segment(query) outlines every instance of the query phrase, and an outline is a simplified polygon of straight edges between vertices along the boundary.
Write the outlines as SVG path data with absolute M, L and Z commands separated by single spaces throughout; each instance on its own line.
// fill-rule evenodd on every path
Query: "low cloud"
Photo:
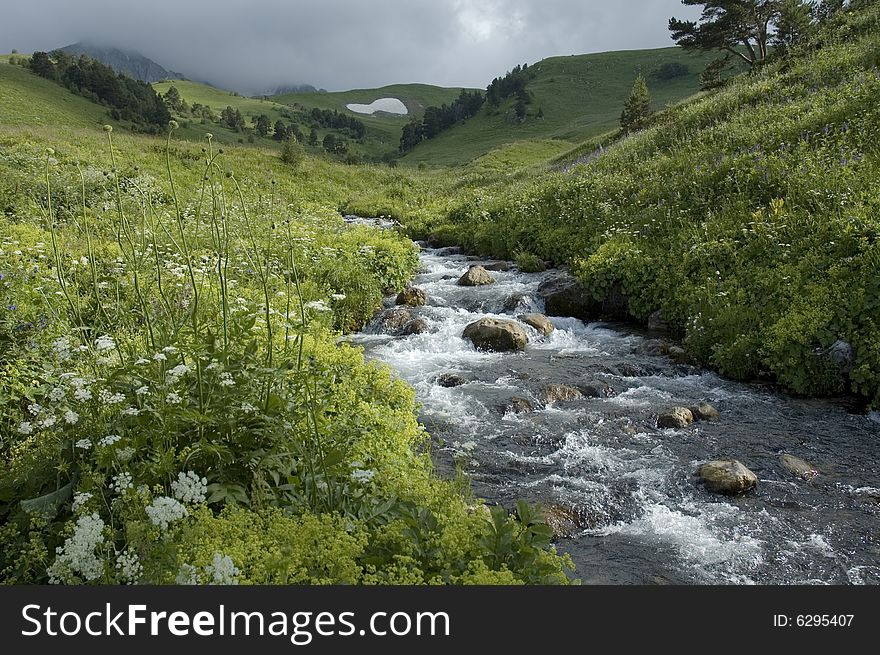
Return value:
M 665 24 L 670 16 L 693 16 L 695 11 L 674 0 L 442 0 L 271 0 L 194 2 L 162 0 L 148 2 L 124 0 L 32 0 L 6 6 L 0 26 L 0 51 L 50 50 L 82 39 L 136 51 L 188 77 L 247 93 L 258 93 L 281 85 L 306 83 L 332 90 L 380 86 L 393 83 L 421 82 L 446 86 L 485 87 L 490 80 L 521 62 L 532 63 L 548 56 L 667 46 L 672 44 Z

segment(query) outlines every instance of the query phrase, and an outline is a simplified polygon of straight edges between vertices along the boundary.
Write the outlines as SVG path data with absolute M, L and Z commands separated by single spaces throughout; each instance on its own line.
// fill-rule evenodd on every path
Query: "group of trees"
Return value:
M 325 129 L 346 130 L 353 139 L 362 139 L 366 132 L 366 127 L 364 123 L 357 118 L 343 114 L 335 110 L 313 108 L 308 115 L 312 122 Z
M 526 88 L 527 83 L 535 77 L 535 72 L 526 64 L 516 66 L 503 77 L 494 79 L 487 88 L 487 99 L 491 106 L 496 107 L 505 99 L 515 96 L 526 104 L 530 101 Z
M 142 131 L 155 132 L 165 129 L 171 117 L 165 102 L 150 85 L 115 72 L 112 68 L 85 56 L 74 57 L 62 51 L 54 51 L 50 53 L 36 52 L 30 57 L 29 67 L 34 73 L 63 85 L 72 91 L 109 107 L 111 116 L 114 120 L 129 121 Z
M 485 102 L 485 96 L 479 91 L 470 92 L 466 90 L 462 90 L 458 98 L 450 106 L 444 103 L 441 107 L 432 106 L 428 107 L 421 118 L 415 118 L 403 128 L 399 149 L 402 154 L 408 152 L 424 140 L 433 138 L 454 125 L 475 115 L 481 108 Z

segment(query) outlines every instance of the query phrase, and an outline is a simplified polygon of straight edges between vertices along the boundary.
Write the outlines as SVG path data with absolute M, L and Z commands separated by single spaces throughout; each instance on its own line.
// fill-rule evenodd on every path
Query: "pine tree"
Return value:
M 280 119 L 276 121 L 274 127 L 273 138 L 277 141 L 281 142 L 285 140 L 288 135 L 288 131 L 284 123 Z
M 634 84 L 630 95 L 625 104 L 621 117 L 621 127 L 624 132 L 631 132 L 643 129 L 652 113 L 651 106 L 651 98 L 644 77 L 640 74 L 637 78 Z

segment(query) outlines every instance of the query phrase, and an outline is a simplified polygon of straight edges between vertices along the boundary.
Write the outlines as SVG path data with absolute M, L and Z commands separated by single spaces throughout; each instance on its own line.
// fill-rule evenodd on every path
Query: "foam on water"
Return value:
M 876 524 L 878 510 L 872 499 L 880 494 L 880 478 L 869 465 L 880 436 L 880 413 L 846 422 L 821 402 L 791 400 L 764 387 L 738 384 L 657 356 L 637 356 L 645 337 L 602 324 L 586 324 L 574 318 L 552 317 L 556 331 L 546 338 L 530 327 L 527 351 L 510 354 L 479 352 L 460 335 L 468 324 L 486 316 L 510 320 L 527 311 L 544 311 L 537 289 L 552 273 L 491 272 L 496 284 L 477 288 L 459 287 L 456 280 L 477 262 L 453 250 L 426 250 L 421 253 L 422 273 L 412 282 L 429 294 L 428 305 L 410 311 L 430 324 L 431 333 L 398 338 L 368 333 L 353 337 L 371 357 L 388 363 L 416 389 L 424 424 L 449 445 L 442 451 L 463 459 L 481 496 L 508 504 L 520 497 L 539 503 L 559 503 L 584 517 L 586 527 L 574 539 L 559 541 L 559 549 L 571 553 L 579 567 L 653 567 L 657 576 L 679 582 L 724 583 L 826 583 L 877 584 L 880 580 L 877 554 L 858 538 Z M 738 457 L 759 474 L 759 493 L 731 500 L 713 495 L 692 479 L 698 463 L 724 455 Z M 682 430 L 657 430 L 656 414 L 678 405 L 688 406 L 698 402 L 717 403 L 723 418 Z M 550 382 L 576 386 L 606 380 L 619 394 L 610 398 L 587 398 L 543 407 L 542 390 Z M 840 462 L 810 484 L 779 468 L 779 452 L 812 453 L 820 460 Z M 537 411 L 521 414 L 500 411 L 513 395 L 532 400 Z M 439 375 L 456 373 L 470 381 L 451 390 L 437 385 Z M 615 374 L 622 361 L 646 372 L 635 378 Z M 626 581 L 652 580 L 651 572 L 639 570 L 621 577 Z M 606 547 L 613 561 L 595 559 Z

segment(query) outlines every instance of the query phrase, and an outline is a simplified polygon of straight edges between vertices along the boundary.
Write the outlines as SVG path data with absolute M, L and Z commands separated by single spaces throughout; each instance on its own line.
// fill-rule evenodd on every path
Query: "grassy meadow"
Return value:
M 551 533 L 530 507 L 486 509 L 460 481 L 442 481 L 432 473 L 429 437 L 416 421 L 414 393 L 385 367 L 364 362 L 361 351 L 338 342 L 339 334 L 361 327 L 380 305 L 383 295 L 402 288 L 417 268 L 417 253 L 409 239 L 395 232 L 345 226 L 339 212 L 344 205 L 379 194 L 403 212 L 408 198 L 428 192 L 428 183 L 385 168 L 353 168 L 310 157 L 297 169 L 284 165 L 273 150 L 223 145 L 204 134 L 200 143 L 127 134 L 103 120 L 103 110 L 16 66 L 0 63 L 0 294 L 0 363 L 2 367 L 0 441 L 5 473 L 0 484 L 0 577 L 6 583 L 281 583 L 286 584 L 567 583 L 566 562 L 550 548 Z M 44 126 L 21 117 L 39 102 Z

